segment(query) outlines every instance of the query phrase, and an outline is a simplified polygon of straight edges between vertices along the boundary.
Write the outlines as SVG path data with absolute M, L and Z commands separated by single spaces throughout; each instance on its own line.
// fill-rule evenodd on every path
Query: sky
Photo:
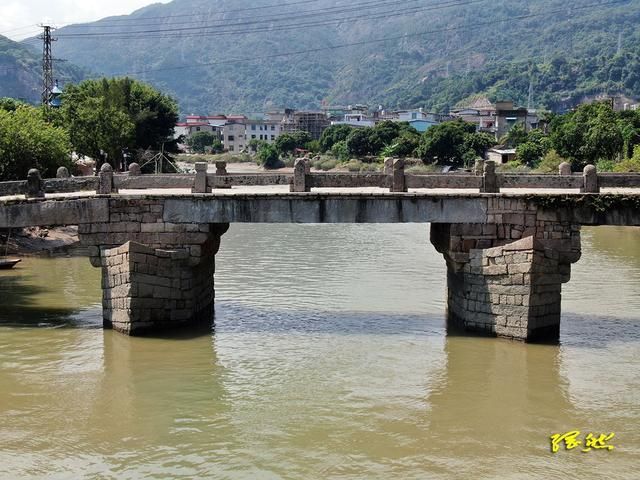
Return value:
M 15 40 L 20 40 L 34 35 L 42 31 L 36 26 L 46 21 L 53 26 L 60 27 L 72 23 L 78 23 L 98 20 L 105 17 L 115 15 L 126 15 L 144 6 L 154 3 L 167 3 L 171 0 L 0 0 L 0 34 Z

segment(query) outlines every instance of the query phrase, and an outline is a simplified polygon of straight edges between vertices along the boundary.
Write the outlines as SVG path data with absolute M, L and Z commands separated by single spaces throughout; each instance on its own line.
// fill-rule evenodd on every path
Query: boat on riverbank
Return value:
M 12 268 L 21 261 L 21 259 L 13 258 L 0 258 L 0 269 L 10 269 Z

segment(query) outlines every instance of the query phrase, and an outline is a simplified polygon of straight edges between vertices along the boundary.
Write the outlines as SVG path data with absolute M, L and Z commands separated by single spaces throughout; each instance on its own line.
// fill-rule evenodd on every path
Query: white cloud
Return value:
M 0 34 L 4 35 L 16 40 L 22 39 L 34 35 L 40 31 L 37 25 L 44 22 L 50 23 L 55 26 L 62 26 L 72 23 L 94 21 L 108 16 L 128 14 L 144 6 L 154 3 L 168 3 L 168 0 L 60 0 L 53 2 L 49 0 L 1 0 L 0 7 Z

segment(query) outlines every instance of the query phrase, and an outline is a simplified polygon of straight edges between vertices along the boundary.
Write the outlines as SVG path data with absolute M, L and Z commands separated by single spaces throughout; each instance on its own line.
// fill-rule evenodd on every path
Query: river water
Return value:
M 130 338 L 101 328 L 99 271 L 85 258 L 25 259 L 16 271 L 0 273 L 0 478 L 414 479 L 445 478 L 540 479 L 595 476 L 611 479 L 640 478 L 640 230 L 606 227 L 583 230 L 583 258 L 573 266 L 572 281 L 563 287 L 563 312 L 560 345 L 532 345 L 481 337 L 447 336 L 444 322 L 445 264 L 429 242 L 427 225 L 232 225 L 217 256 L 215 332 L 172 338 Z M 549 435 L 571 431 L 614 434 L 612 450 L 581 451 L 582 447 L 551 453 Z

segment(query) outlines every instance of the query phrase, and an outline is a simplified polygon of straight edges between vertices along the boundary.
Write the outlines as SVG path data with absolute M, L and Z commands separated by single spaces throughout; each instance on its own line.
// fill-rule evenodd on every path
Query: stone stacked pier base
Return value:
M 219 248 L 221 236 L 228 230 L 228 224 L 170 223 L 163 220 L 164 201 L 158 200 L 138 200 L 134 202 L 120 199 L 110 199 L 109 221 L 93 223 L 79 226 L 80 241 L 88 247 L 92 265 L 102 268 L 103 312 L 104 326 L 131 335 L 139 335 L 213 320 L 215 256 Z
M 168 250 L 164 249 L 153 249 L 135 242 L 128 242 L 118 248 L 102 249 L 99 261 L 102 268 L 103 316 L 105 327 L 129 334 L 140 334 L 151 331 L 179 327 L 188 323 L 210 322 L 213 317 L 215 253 L 210 246 L 211 254 L 199 258 L 191 257 L 187 249 Z
M 431 241 L 444 256 L 447 263 L 447 314 L 450 327 L 479 332 L 526 341 L 557 340 L 559 336 L 561 303 L 561 285 L 570 280 L 570 266 L 580 258 L 580 226 L 559 220 L 556 215 L 548 215 L 523 201 L 496 197 L 489 200 L 489 218 L 492 223 L 482 224 L 432 224 Z

